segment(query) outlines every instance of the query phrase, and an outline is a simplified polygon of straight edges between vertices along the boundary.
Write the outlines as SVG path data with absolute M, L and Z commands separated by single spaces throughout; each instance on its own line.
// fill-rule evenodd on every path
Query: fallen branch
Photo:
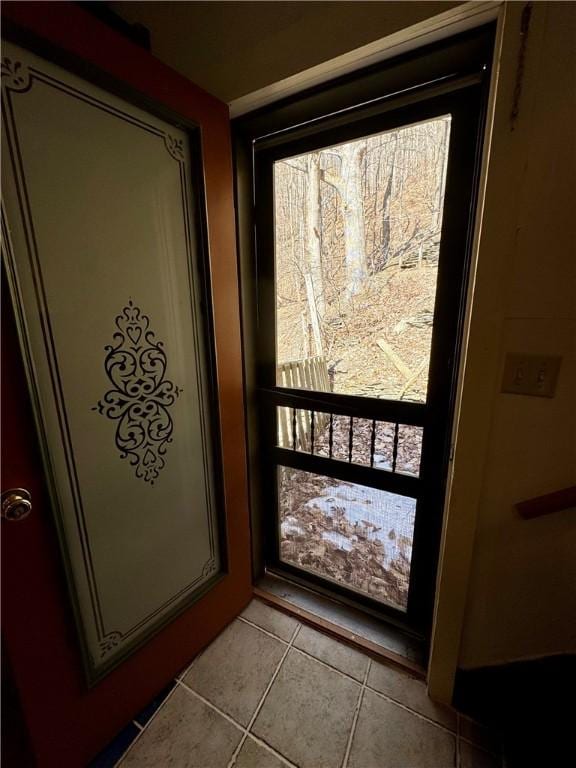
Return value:
M 413 372 L 404 362 L 386 341 L 380 339 L 375 342 L 381 350 L 389 359 L 394 365 L 403 375 L 408 380 L 413 377 Z
M 405 383 L 398 397 L 399 400 L 402 400 L 412 385 L 418 378 L 425 368 L 428 363 L 428 359 L 425 358 L 420 365 L 416 371 Z

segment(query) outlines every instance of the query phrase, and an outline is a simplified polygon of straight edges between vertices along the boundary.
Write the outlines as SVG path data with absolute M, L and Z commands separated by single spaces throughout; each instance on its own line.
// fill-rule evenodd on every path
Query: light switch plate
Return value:
M 552 398 L 554 396 L 561 362 L 561 356 L 533 355 L 525 355 L 508 353 L 506 357 L 501 392 Z

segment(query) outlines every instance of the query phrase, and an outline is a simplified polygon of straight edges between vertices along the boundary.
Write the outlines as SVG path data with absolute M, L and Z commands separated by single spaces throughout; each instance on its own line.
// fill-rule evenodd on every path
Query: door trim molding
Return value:
M 231 118 L 236 118 L 313 87 L 403 54 L 485 24 L 498 18 L 504 0 L 483 0 L 479 2 L 470 1 L 363 46 L 233 100 L 229 104 Z

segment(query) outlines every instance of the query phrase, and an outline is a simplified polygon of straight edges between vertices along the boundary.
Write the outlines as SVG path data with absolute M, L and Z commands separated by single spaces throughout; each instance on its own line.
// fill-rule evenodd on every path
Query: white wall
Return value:
M 576 7 L 568 3 L 535 3 L 528 39 L 519 116 L 514 128 L 510 120 L 519 61 L 521 16 L 525 4 L 509 2 L 505 9 L 501 51 L 497 63 L 497 79 L 483 212 L 469 318 L 468 344 L 463 369 L 455 451 L 446 514 L 428 689 L 438 700 L 450 701 L 456 665 L 469 668 L 576 650 L 576 509 L 529 521 L 520 520 L 513 503 L 576 484 L 576 253 L 574 248 L 576 97 L 574 54 Z M 556 396 L 551 400 L 500 393 L 505 352 L 560 354 L 563 360 Z
M 515 502 L 576 484 L 576 161 L 576 5 L 568 3 L 535 3 L 529 36 L 521 109 L 516 129 L 511 131 L 508 118 L 510 89 L 517 71 L 512 58 L 501 72 L 502 102 L 495 129 L 494 160 L 500 157 L 499 175 L 510 174 L 496 194 L 503 207 L 485 218 L 484 226 L 494 260 L 502 261 L 502 305 L 499 309 L 498 377 L 491 384 L 495 390 L 491 416 L 488 446 L 478 510 L 478 522 L 460 656 L 461 666 L 470 667 L 576 649 L 576 509 L 524 522 L 512 507 Z M 505 352 L 560 354 L 563 358 L 557 394 L 553 400 L 499 393 L 501 365 Z M 511 9 L 507 39 L 517 36 L 519 9 Z

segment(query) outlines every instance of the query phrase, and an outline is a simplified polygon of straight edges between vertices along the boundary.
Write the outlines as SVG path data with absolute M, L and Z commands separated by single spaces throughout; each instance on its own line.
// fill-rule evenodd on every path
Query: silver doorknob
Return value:
M 26 489 L 18 488 L 14 488 L 6 491 L 1 495 L 1 518 L 11 521 L 18 521 L 23 519 L 28 516 L 32 509 L 31 494 Z

